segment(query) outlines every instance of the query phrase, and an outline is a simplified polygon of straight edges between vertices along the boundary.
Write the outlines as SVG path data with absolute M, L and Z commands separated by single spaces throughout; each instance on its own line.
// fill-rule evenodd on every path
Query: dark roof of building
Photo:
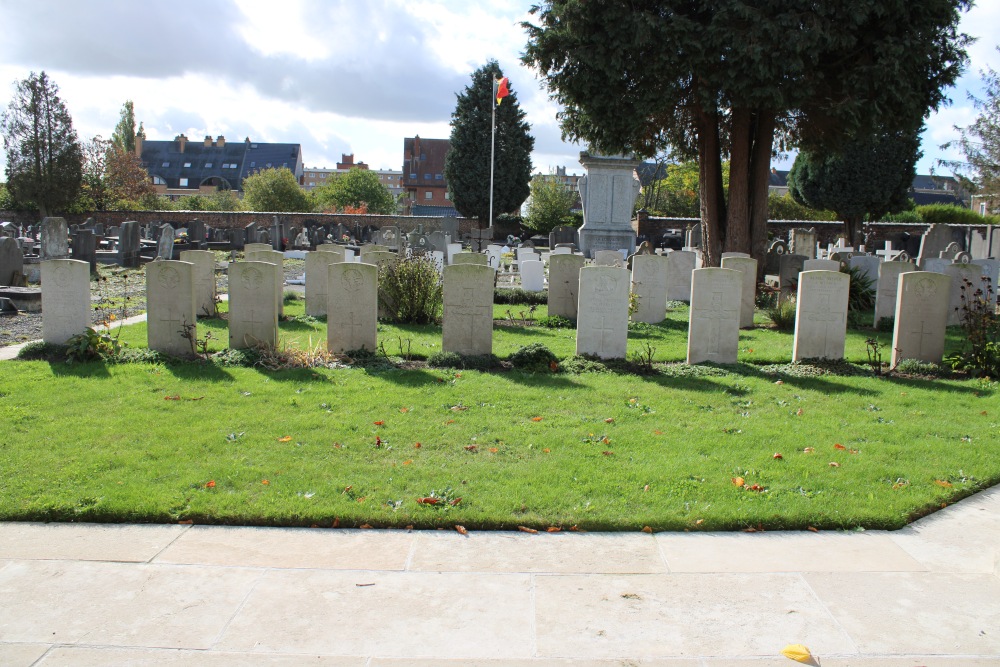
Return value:
M 964 207 L 965 205 L 959 196 L 954 192 L 940 191 L 936 192 L 918 191 L 911 189 L 909 192 L 909 196 L 917 206 L 933 204 L 940 204 L 955 205 Z
M 302 174 L 301 144 L 271 143 L 254 143 L 250 141 L 224 142 L 222 146 L 212 142 L 185 140 L 182 153 L 180 140 L 169 141 L 142 141 L 141 160 L 149 175 L 161 177 L 170 189 L 189 188 L 196 191 L 202 183 L 211 183 L 213 179 L 220 179 L 233 190 L 241 190 L 243 179 L 256 171 L 270 167 L 288 167 L 298 179 Z M 187 186 L 179 185 L 182 178 L 188 178 Z
M 453 207 L 443 206 L 419 205 L 413 205 L 412 216 L 441 217 L 459 217 L 458 213 Z
M 787 187 L 787 178 L 790 171 L 784 170 L 778 170 L 772 169 L 769 175 L 769 187 Z

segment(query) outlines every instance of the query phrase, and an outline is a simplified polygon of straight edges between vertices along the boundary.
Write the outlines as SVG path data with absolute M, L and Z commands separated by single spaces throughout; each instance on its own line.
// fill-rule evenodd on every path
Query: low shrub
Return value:
M 571 320 L 565 317 L 556 315 L 557 316 L 544 316 L 537 319 L 535 323 L 539 326 L 549 328 L 570 328 L 576 325 Z
M 64 346 L 55 345 L 41 341 L 35 341 L 26 344 L 17 352 L 17 359 L 24 360 L 52 360 L 58 358 L 65 358 L 66 351 Z
M 499 358 L 492 354 L 484 355 L 463 355 L 451 352 L 437 352 L 428 357 L 428 366 L 438 368 L 454 368 L 464 370 L 473 370 L 486 371 L 498 368 L 501 366 Z
M 987 219 L 970 209 L 956 205 L 942 204 L 930 204 L 915 207 L 915 211 L 921 218 L 923 222 L 930 223 L 981 225 L 990 223 Z
M 431 324 L 436 321 L 442 305 L 443 294 L 441 278 L 433 261 L 429 256 L 400 257 L 396 262 L 388 262 L 379 266 L 378 289 L 378 296 L 380 307 L 387 318 L 396 323 L 415 324 Z
M 966 279 L 961 286 L 961 325 L 966 337 L 961 351 L 948 357 L 946 361 L 953 369 L 970 373 L 974 376 L 982 376 L 994 378 L 1000 376 L 1000 317 L 997 313 L 993 288 L 990 278 L 984 277 L 979 286 Z
M 547 304 L 547 292 L 543 291 L 537 292 L 529 291 L 519 288 L 497 288 L 494 292 L 494 303 L 505 305 L 542 305 Z
M 849 312 L 865 312 L 870 311 L 874 308 L 876 292 L 874 288 L 874 280 L 869 277 L 862 272 L 860 267 L 845 267 L 841 271 L 848 274 L 850 278 L 849 290 L 848 307 Z
M 542 343 L 532 343 L 527 346 L 523 346 L 509 356 L 509 360 L 514 368 L 531 372 L 547 372 L 556 370 L 558 366 L 558 357 Z
M 796 304 L 794 298 L 789 298 L 778 302 L 774 305 L 765 309 L 765 314 L 776 327 L 781 330 L 789 330 L 794 328 L 796 313 Z

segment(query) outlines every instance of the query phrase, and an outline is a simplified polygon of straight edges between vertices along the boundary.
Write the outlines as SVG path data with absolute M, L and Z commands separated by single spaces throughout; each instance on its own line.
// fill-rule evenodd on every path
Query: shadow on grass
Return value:
M 61 377 L 96 378 L 110 378 L 107 361 L 98 360 L 83 362 L 68 362 L 64 360 L 49 360 L 48 362 L 53 375 Z
M 234 380 L 233 376 L 224 367 L 209 361 L 190 361 L 169 359 L 165 363 L 163 368 L 177 379 L 202 380 L 213 382 L 230 382 Z

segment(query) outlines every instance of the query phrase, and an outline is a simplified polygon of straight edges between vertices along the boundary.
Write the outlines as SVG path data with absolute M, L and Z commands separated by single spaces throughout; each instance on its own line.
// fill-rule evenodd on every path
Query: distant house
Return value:
M 931 175 L 917 175 L 912 182 L 908 195 L 917 205 L 934 204 L 940 203 L 966 206 L 966 202 L 963 198 L 964 194 L 956 178 Z M 788 185 L 787 180 L 789 171 L 772 168 L 769 177 L 769 194 L 784 196 L 788 191 Z
M 354 168 L 368 170 L 369 166 L 363 162 L 354 163 L 354 154 L 342 154 L 341 161 L 337 163 L 336 168 L 331 169 L 324 166 L 323 168 L 313 167 L 305 168 L 302 176 L 300 180 L 300 184 L 304 189 L 308 191 L 323 185 L 331 179 Z
M 152 180 L 157 193 L 175 199 L 183 195 L 208 194 L 221 189 L 230 189 L 242 195 L 243 179 L 256 172 L 268 168 L 288 168 L 300 182 L 303 174 L 303 162 L 300 144 L 272 143 L 253 143 L 248 136 L 243 143 L 227 143 L 221 134 L 214 142 L 211 136 L 206 136 L 202 142 L 193 142 L 181 133 L 172 141 L 146 141 L 141 134 L 136 137 L 136 152 Z
M 444 173 L 445 158 L 450 148 L 450 139 L 425 139 L 418 136 L 404 139 L 402 178 L 401 186 L 406 195 L 403 208 L 412 215 L 430 215 L 457 216 L 449 195 Z

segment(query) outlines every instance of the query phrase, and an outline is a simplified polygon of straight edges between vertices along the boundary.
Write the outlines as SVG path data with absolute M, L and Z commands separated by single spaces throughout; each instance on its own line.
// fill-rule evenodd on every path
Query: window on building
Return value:
M 433 198 L 433 192 L 431 191 L 426 191 L 425 194 L 425 199 L 429 200 Z
M 448 192 L 446 192 L 444 197 L 446 201 L 450 201 L 450 193 Z
M 986 209 L 986 203 L 981 201 L 980 206 L 980 212 L 979 210 L 980 215 L 985 216 L 987 212 Z
M 427 158 L 426 159 L 426 154 L 422 153 L 421 152 L 420 159 L 421 161 L 425 161 Z
M 162 165 L 162 167 L 166 168 L 169 167 L 170 163 L 168 162 L 163 162 Z
M 166 185 L 165 181 L 162 177 L 155 175 L 152 177 L 152 181 L 154 185 Z
M 430 180 L 432 177 L 432 175 L 430 174 L 424 174 L 424 179 L 426 180 Z
M 186 162 L 182 164 L 184 168 L 190 168 L 192 164 L 191 162 Z
M 327 174 L 326 173 L 322 173 L 324 174 L 321 174 L 321 178 L 323 179 L 327 178 Z
M 410 173 L 410 176 L 408 176 L 412 179 L 416 179 L 417 178 L 417 174 L 415 173 Z
M 435 180 L 441 180 L 443 179 L 443 175 L 441 173 L 437 173 L 436 175 L 435 173 Z
M 186 178 L 180 178 L 179 181 L 179 187 L 188 187 L 188 179 Z
M 250 166 L 252 168 L 256 166 L 256 165 L 255 161 L 251 161 Z
M 268 162 L 267 161 L 266 166 L 267 168 L 271 168 L 272 167 L 272 163 Z

